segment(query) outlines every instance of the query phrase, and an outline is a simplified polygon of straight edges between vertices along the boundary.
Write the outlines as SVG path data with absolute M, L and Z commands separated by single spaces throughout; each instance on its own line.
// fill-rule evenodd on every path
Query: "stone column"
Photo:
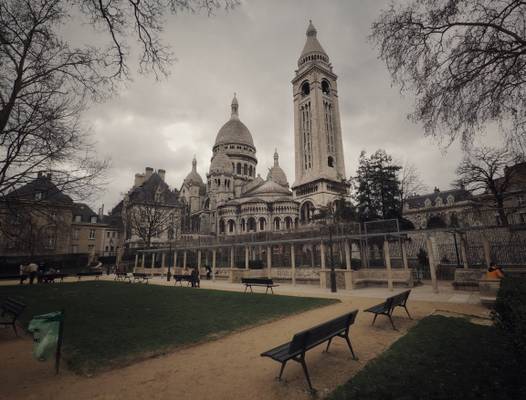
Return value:
M 249 268 L 249 247 L 247 246 L 245 246 L 245 269 L 248 270 Z
M 392 273 L 391 262 L 389 244 L 388 240 L 384 240 L 384 255 L 387 273 L 387 275 L 388 287 L 390 291 L 393 291 L 393 277 Z
M 141 266 L 143 268 L 145 268 L 145 254 L 143 251 L 142 255 L 142 259 Z
M 434 293 L 438 293 L 438 284 L 436 276 L 436 262 L 435 255 L 433 250 L 433 246 L 432 239 L 428 238 L 426 241 L 428 253 L 430 272 L 432 283 L 433 291 Z
M 322 241 L 320 244 L 320 266 L 321 270 L 325 270 L 326 266 L 325 247 L 325 245 Z
M 198 271 L 200 271 L 201 265 L 201 251 L 199 248 L 197 255 L 197 267 Z
M 344 240 L 344 246 L 346 265 L 346 269 L 350 271 L 352 266 L 351 263 L 351 252 L 350 245 L 348 241 L 349 240 Z
M 401 244 L 401 251 L 403 264 L 404 268 L 407 271 L 409 269 L 408 262 L 407 251 L 405 241 L 402 241 Z
M 165 266 L 166 254 L 163 252 L 161 256 L 161 267 L 164 268 Z
M 177 251 L 174 251 L 174 259 L 173 264 L 174 270 L 177 266 L 177 255 L 178 255 Z M 175 269 L 174 272 L 175 274 Z
M 483 238 L 482 241 L 483 245 L 484 257 L 487 269 L 488 268 L 489 268 L 491 261 L 491 249 L 490 244 L 487 238 Z
M 291 256 L 291 272 L 292 284 L 295 285 L 296 285 L 296 274 L 295 255 L 295 250 L 293 242 L 290 246 Z
M 135 256 L 135 261 L 134 268 L 135 270 L 138 266 L 138 262 L 139 256 L 137 252 Z
M 187 265 L 187 250 L 184 250 L 183 255 L 183 268 L 186 269 Z
M 216 257 L 217 249 L 214 248 L 212 251 L 212 280 L 215 281 L 216 277 Z
M 230 267 L 231 269 L 235 268 L 235 264 L 234 260 L 235 254 L 235 250 L 233 246 L 230 249 Z
M 152 253 L 151 264 L 151 268 L 155 268 L 155 253 Z
M 267 275 L 269 279 L 271 278 L 272 274 L 271 267 L 272 269 L 272 246 L 268 245 L 267 248 Z
M 468 261 L 467 244 L 467 240 L 465 234 L 460 234 L 460 251 L 464 269 L 470 268 L 469 267 Z

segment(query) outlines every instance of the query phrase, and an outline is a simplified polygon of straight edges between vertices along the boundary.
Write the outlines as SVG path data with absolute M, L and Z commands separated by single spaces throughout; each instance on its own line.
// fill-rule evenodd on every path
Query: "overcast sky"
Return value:
M 198 172 L 206 179 L 215 138 L 219 129 L 230 118 L 230 104 L 235 91 L 239 101 L 240 118 L 251 131 L 257 151 L 258 171 L 264 178 L 272 162 L 274 147 L 278 149 L 281 164 L 290 183 L 294 182 L 293 108 L 291 80 L 297 67 L 297 60 L 305 42 L 308 19 L 312 20 L 318 32 L 318 38 L 328 55 L 338 78 L 338 88 L 347 177 L 355 174 L 359 155 L 362 149 L 370 153 L 382 147 L 397 160 L 413 163 L 430 189 L 436 186 L 446 190 L 454 178 L 454 170 L 462 155 L 456 143 L 445 150 L 435 140 L 424 137 L 422 127 L 406 120 L 414 102 L 410 95 L 401 96 L 398 87 L 393 87 L 384 64 L 377 57 L 377 51 L 367 39 L 371 23 L 389 3 L 383 0 L 300 1 L 284 0 L 245 0 L 240 7 L 230 12 L 218 11 L 215 16 L 181 14 L 168 18 L 164 38 L 177 58 L 167 79 L 157 82 L 150 76 L 138 76 L 117 96 L 104 104 L 93 106 L 86 115 L 86 121 L 90 124 L 101 155 L 110 157 L 112 165 L 107 188 L 92 204 L 97 207 L 104 203 L 106 211 L 110 210 L 132 186 L 135 172 L 143 172 L 146 166 L 165 169 L 167 184 L 178 189 L 190 170 L 192 157 L 196 154 Z

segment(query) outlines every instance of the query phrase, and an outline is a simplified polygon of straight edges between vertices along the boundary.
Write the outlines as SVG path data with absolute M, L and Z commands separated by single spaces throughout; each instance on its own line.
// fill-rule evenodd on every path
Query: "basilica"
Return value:
M 300 56 L 293 81 L 295 164 L 295 180 L 291 186 L 279 162 L 279 153 L 275 151 L 273 165 L 264 179 L 257 171 L 257 153 L 252 134 L 240 117 L 240 106 L 235 94 L 232 101 L 230 119 L 218 130 L 212 150 L 211 162 L 205 180 L 197 171 L 197 160 L 193 158 L 191 170 L 184 180 L 179 195 L 189 208 L 192 232 L 206 235 L 229 235 L 268 231 L 292 230 L 309 223 L 316 211 L 348 193 L 348 185 L 345 178 L 344 156 L 338 103 L 337 78 L 327 55 L 317 38 L 317 31 L 310 21 L 306 34 L 306 42 Z

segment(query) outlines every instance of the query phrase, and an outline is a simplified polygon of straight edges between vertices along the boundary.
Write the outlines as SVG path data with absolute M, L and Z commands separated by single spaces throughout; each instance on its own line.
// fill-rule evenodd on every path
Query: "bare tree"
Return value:
M 416 93 L 415 111 L 411 115 L 413 120 L 423 122 L 426 134 L 448 138 L 452 141 L 460 137 L 464 145 L 470 144 L 474 136 L 489 123 L 496 122 L 509 139 L 525 144 L 526 137 L 526 2 L 517 0 L 417 0 L 403 6 L 390 5 L 373 24 L 371 38 L 379 48 L 380 58 L 384 60 L 395 83 L 401 85 L 402 90 L 410 90 Z
M 508 225 L 507 213 L 504 206 L 504 202 L 509 188 L 515 175 L 515 168 L 511 167 L 524 159 L 522 156 L 506 148 L 494 148 L 482 146 L 473 148 L 468 151 L 461 162 L 456 171 L 458 178 L 457 185 L 462 186 L 473 192 L 487 192 L 492 196 L 493 206 L 497 212 L 500 220 L 503 225 Z
M 236 0 L 0 0 L 0 197 L 33 179 L 36 172 L 43 170 L 52 172 L 55 185 L 73 195 L 89 195 L 101 182 L 102 175 L 109 163 L 98 159 L 93 143 L 79 122 L 80 115 L 91 100 L 103 100 L 113 93 L 121 81 L 129 76 L 130 43 L 134 41 L 140 44 L 139 72 L 152 72 L 157 76 L 167 74 L 167 66 L 173 59 L 171 51 L 158 39 L 164 23 L 164 15 L 170 12 L 206 10 L 209 14 L 219 7 L 230 8 L 237 4 Z M 95 32 L 93 42 L 82 46 L 72 45 L 62 34 L 63 28 L 69 24 L 92 27 Z M 107 39 L 108 44 L 100 46 L 100 34 Z
M 427 186 L 423 183 L 416 167 L 413 163 L 406 162 L 400 172 L 400 193 L 401 203 L 402 209 L 407 198 L 411 196 L 421 194 L 427 190 Z
M 126 222 L 131 234 L 140 238 L 146 248 L 150 248 L 152 243 L 152 239 L 160 236 L 167 232 L 169 239 L 173 239 L 177 216 L 173 207 L 158 203 L 144 203 L 140 204 L 134 204 L 126 209 Z

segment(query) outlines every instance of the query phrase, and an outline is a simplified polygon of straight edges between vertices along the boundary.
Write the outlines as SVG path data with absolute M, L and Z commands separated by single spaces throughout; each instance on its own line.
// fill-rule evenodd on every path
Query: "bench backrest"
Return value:
M 6 313 L 11 315 L 15 318 L 17 318 L 23 312 L 26 307 L 26 305 L 13 299 L 14 298 L 7 298 L 4 303 L 1 304 L 2 314 Z
M 242 283 L 249 284 L 260 284 L 271 285 L 273 284 L 273 280 L 268 278 L 242 278 Z
M 394 307 L 399 306 L 405 306 L 411 290 L 407 290 L 394 296 L 387 298 L 385 302 L 384 303 L 384 309 L 388 310 L 392 310 Z
M 341 316 L 318 325 L 298 333 L 294 335 L 289 347 L 289 352 L 290 354 L 303 351 L 324 341 L 328 337 L 334 336 L 336 334 L 348 331 L 349 327 L 354 323 L 358 310 L 355 310 L 350 313 Z

